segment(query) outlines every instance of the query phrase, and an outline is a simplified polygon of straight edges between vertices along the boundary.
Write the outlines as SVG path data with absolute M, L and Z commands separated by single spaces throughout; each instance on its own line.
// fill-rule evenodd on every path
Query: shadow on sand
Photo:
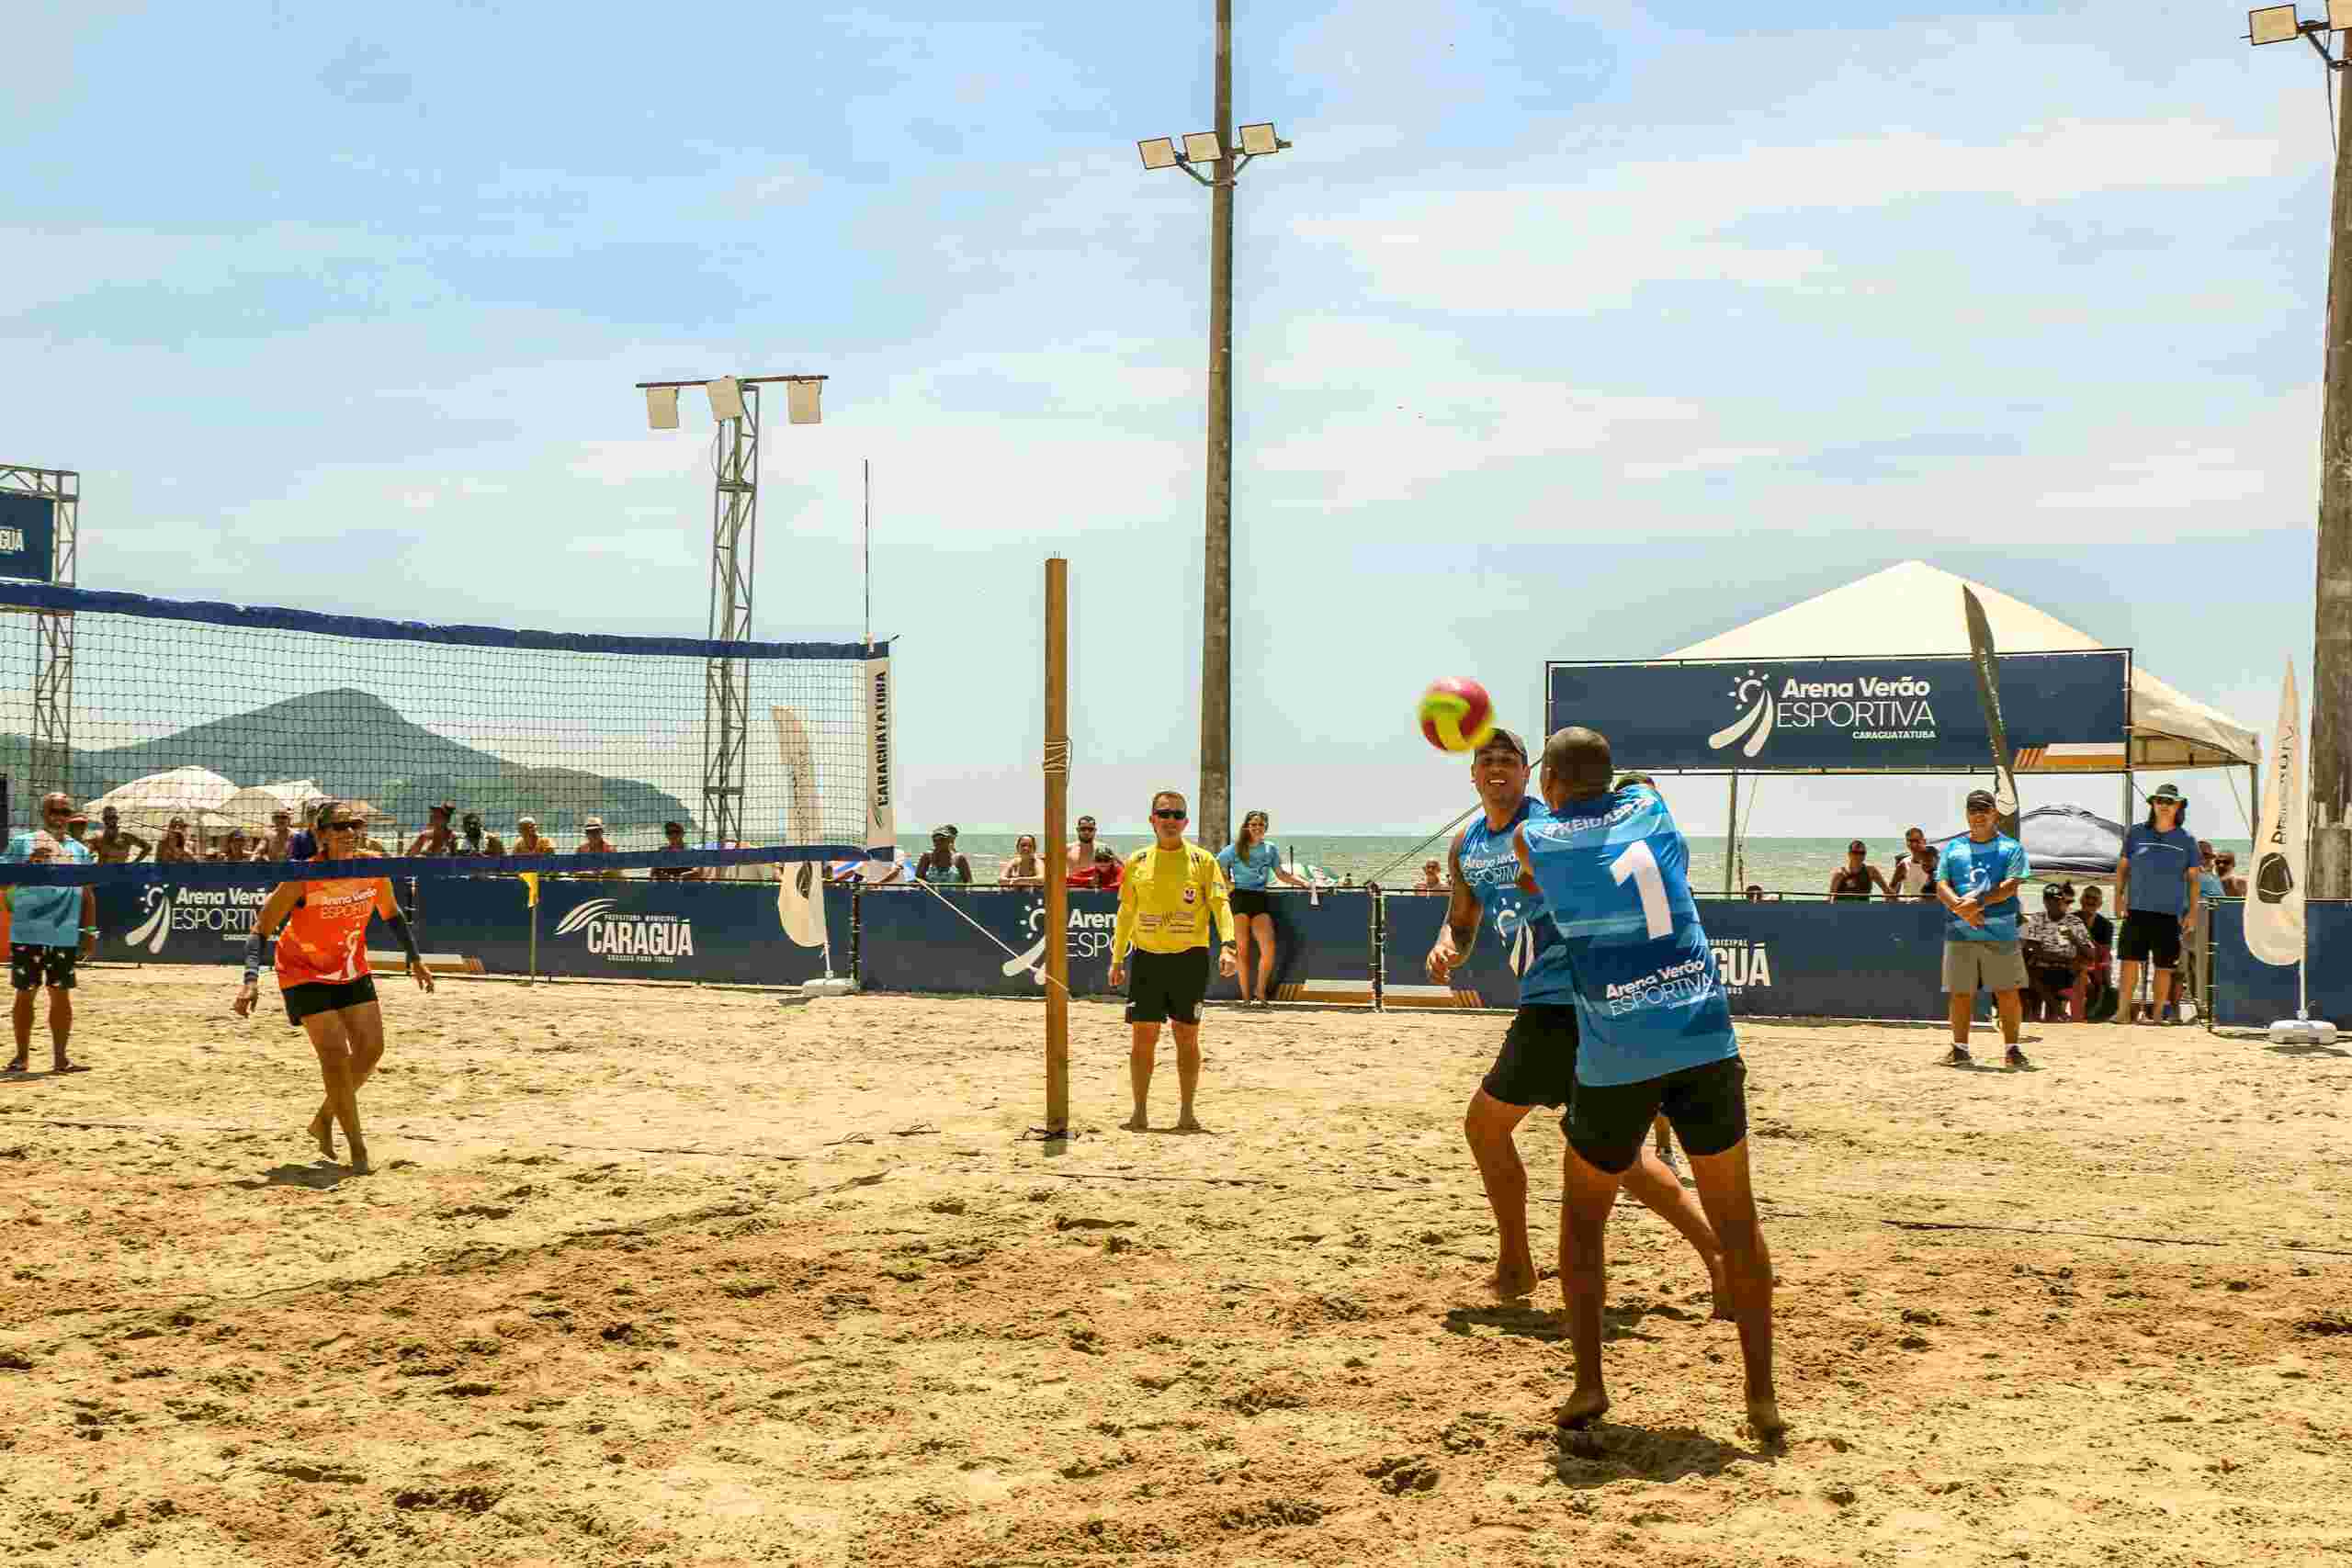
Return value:
M 1645 1427 L 1603 1418 L 1587 1428 L 1557 1430 L 1552 1460 L 1556 1477 L 1570 1488 L 1592 1488 L 1632 1478 L 1668 1483 L 1688 1476 L 1715 1477 L 1737 1461 L 1772 1463 L 1783 1450 L 1777 1440 L 1749 1450 L 1728 1444 L 1690 1427 Z
M 331 1190 L 352 1176 L 349 1167 L 320 1160 L 302 1165 L 285 1164 L 269 1168 L 258 1179 L 240 1180 L 230 1184 L 241 1190 L 256 1190 L 270 1187 L 300 1187 L 314 1190 Z

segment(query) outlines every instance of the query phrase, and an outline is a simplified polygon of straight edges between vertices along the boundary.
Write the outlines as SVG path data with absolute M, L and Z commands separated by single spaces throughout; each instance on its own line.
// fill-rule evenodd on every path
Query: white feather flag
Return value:
M 797 714 L 788 707 L 771 706 L 789 791 L 786 832 L 789 842 L 809 845 L 819 841 L 821 821 L 817 774 L 806 729 Z M 822 948 L 827 941 L 824 906 L 825 865 L 820 860 L 779 863 L 778 914 L 783 930 L 798 945 Z
M 2244 914 L 2245 935 L 2249 953 L 2266 964 L 2283 966 L 2303 962 L 2306 950 L 2304 879 L 2307 828 L 2301 775 L 2299 698 L 2291 660 L 2287 666 L 2267 796 L 2254 850 L 2254 862 Z

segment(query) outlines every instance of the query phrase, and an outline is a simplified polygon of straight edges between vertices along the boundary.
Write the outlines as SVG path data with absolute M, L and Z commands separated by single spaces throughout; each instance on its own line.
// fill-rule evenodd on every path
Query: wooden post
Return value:
M 1045 784 L 1044 865 L 1046 896 L 1046 1133 L 1050 1137 L 1069 1136 L 1069 1047 L 1066 853 L 1065 841 L 1069 744 L 1068 733 L 1068 562 L 1057 555 L 1046 562 L 1046 623 L 1044 766 Z

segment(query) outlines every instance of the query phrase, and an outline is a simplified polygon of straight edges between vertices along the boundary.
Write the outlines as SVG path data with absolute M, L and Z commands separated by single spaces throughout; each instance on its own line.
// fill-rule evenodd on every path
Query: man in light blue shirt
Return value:
M 2013 1069 L 2030 1066 L 2019 1044 L 2022 1013 L 2020 990 L 2028 981 L 2018 942 L 2018 887 L 2030 874 L 2029 863 L 2021 843 L 1997 830 L 1997 804 L 1992 793 L 1980 789 L 1968 794 L 1965 804 L 1969 832 L 1942 847 L 1934 886 L 1937 898 L 1948 910 L 1942 971 L 1953 1042 L 1948 1062 L 1960 1067 L 1973 1065 L 1968 1046 L 1975 991 L 1981 987 L 1992 991 L 2006 1047 L 2005 1063 Z
M 2149 818 L 2127 830 L 2117 868 L 2116 902 L 2123 918 L 2120 942 L 2121 995 L 2127 1010 L 2116 1021 L 2138 1022 L 2137 987 L 2143 963 L 2154 964 L 2154 1005 L 2145 1021 L 2170 1020 L 2184 936 L 2197 922 L 2201 901 L 2200 860 L 2197 840 L 2186 829 L 2187 804 L 2177 785 L 2166 783 L 2149 795 Z
M 9 889 L 11 964 L 15 1054 L 3 1071 L 13 1074 L 28 1071 L 36 991 L 48 989 L 53 1072 L 61 1074 L 88 1070 L 68 1057 L 77 962 L 94 954 L 97 932 L 94 887 L 22 886 Z M 74 807 L 63 794 L 50 794 L 40 803 L 44 829 L 14 835 L 4 854 L 7 863 L 95 863 L 96 853 L 66 832 Z

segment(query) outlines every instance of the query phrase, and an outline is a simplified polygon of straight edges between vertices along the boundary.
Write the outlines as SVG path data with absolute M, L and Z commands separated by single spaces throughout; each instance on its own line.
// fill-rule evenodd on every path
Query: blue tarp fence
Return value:
M 1701 912 L 1736 1016 L 1939 1020 L 1946 1015 L 1939 978 L 1942 911 L 1914 903 L 1706 899 Z M 787 940 L 779 924 L 774 884 L 543 881 L 535 972 L 550 976 L 785 986 L 820 975 L 823 954 Z M 949 888 L 938 898 L 918 888 L 827 888 L 825 915 L 834 969 L 877 991 L 1016 996 L 1043 994 L 1044 897 L 1034 888 Z M 1373 998 L 1375 969 L 1382 987 L 1420 987 L 1413 1000 L 1432 1002 L 1423 964 L 1448 907 L 1444 897 L 1349 889 L 1273 896 L 1277 995 Z M 157 880 L 99 885 L 100 959 L 147 964 L 235 964 L 267 890 Z M 495 975 L 533 974 L 533 912 L 517 878 L 491 876 L 397 883 L 424 950 Z M 2220 1025 L 2258 1027 L 2295 1013 L 2296 972 L 2260 964 L 2245 950 L 2240 901 L 2217 902 L 2211 924 L 2213 1010 Z M 2312 1014 L 2352 1024 L 2352 903 L 2310 905 Z M 1069 894 L 1069 986 L 1076 997 L 1109 996 L 1109 957 L 1117 895 L 1075 888 Z M 1454 1006 L 1514 1008 L 1519 989 L 1489 930 L 1451 979 Z M 1217 978 L 1211 998 L 1238 997 L 1237 981 Z

